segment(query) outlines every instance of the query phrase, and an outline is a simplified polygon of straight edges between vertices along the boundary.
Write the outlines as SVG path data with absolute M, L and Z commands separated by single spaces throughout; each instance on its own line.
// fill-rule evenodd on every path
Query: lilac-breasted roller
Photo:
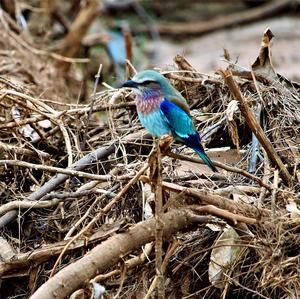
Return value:
M 127 87 L 132 88 L 136 96 L 135 100 L 139 119 L 143 127 L 147 129 L 152 136 L 159 137 L 166 135 L 171 135 L 180 142 L 193 149 L 200 157 L 213 171 L 217 171 L 216 167 L 204 151 L 199 134 L 198 134 L 192 121 L 188 104 L 181 94 L 170 84 L 169 80 L 159 73 L 152 70 L 147 70 L 137 73 L 134 77 L 123 84 L 123 87 Z

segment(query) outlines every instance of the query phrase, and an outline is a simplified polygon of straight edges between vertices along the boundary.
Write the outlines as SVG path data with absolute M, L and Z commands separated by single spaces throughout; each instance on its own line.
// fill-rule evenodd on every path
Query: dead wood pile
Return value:
M 0 53 L 12 59 L 13 65 L 5 64 L 7 76 L 1 76 L 0 103 L 0 179 L 1 189 L 0 224 L 1 228 L 0 251 L 0 271 L 3 297 L 20 296 L 26 298 L 98 298 L 105 288 L 104 298 L 152 298 L 156 288 L 168 298 L 233 297 L 281 298 L 300 297 L 299 268 L 299 227 L 300 221 L 299 198 L 300 86 L 277 74 L 272 65 L 270 49 L 271 32 L 266 30 L 259 56 L 250 71 L 231 62 L 227 52 L 228 69 L 209 75 L 198 73 L 181 55 L 175 58 L 177 70 L 163 72 L 189 101 L 196 126 L 221 173 L 213 174 L 188 149 L 176 144 L 161 143 L 160 148 L 152 152 L 153 140 L 142 130 L 136 114 L 132 96 L 123 90 L 108 89 L 97 94 L 92 110 L 92 118 L 88 120 L 91 105 L 70 104 L 39 94 L 48 83 L 54 93 L 53 77 L 38 78 L 39 69 L 28 68 L 20 55 L 25 47 L 6 34 L 5 39 L 12 41 L 7 50 L 19 46 L 13 57 L 11 52 Z M 155 252 L 155 243 L 162 240 L 161 249 Z M 40 52 L 33 57 L 40 63 Z M 43 70 L 51 70 L 51 66 L 43 66 Z

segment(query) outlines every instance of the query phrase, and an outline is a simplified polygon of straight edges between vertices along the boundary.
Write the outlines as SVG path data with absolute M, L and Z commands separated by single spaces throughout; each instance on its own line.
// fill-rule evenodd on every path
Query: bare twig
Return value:
M 291 181 L 291 177 L 287 169 L 279 156 L 276 152 L 273 146 L 269 140 L 266 136 L 261 127 L 257 121 L 253 113 L 249 107 L 240 90 L 238 86 L 234 80 L 232 74 L 230 70 L 226 70 L 221 72 L 224 78 L 226 83 L 235 99 L 239 101 L 240 105 L 240 109 L 247 123 L 252 131 L 257 137 L 261 144 L 265 149 L 270 159 L 279 169 L 282 174 L 285 183 L 289 184 Z
M 227 165 L 217 161 L 213 161 L 214 164 L 218 167 L 226 170 L 232 172 L 237 173 L 246 177 L 256 182 L 261 186 L 266 188 L 267 190 L 271 191 L 272 189 L 272 187 L 267 184 L 262 180 L 259 178 L 253 175 L 242 169 L 235 167 Z M 205 163 L 200 159 L 186 156 L 177 154 L 171 152 L 167 152 L 166 155 L 170 156 L 170 157 L 182 160 L 189 161 L 201 164 Z
M 59 173 L 64 174 L 70 176 L 76 176 L 81 178 L 85 178 L 94 180 L 103 181 L 107 181 L 112 180 L 112 179 L 121 181 L 125 179 L 130 179 L 131 175 L 120 176 L 120 177 L 109 175 L 101 175 L 93 174 L 89 173 L 66 168 L 67 169 L 50 166 L 39 164 L 35 164 L 17 160 L 0 160 L 0 165 L 9 166 L 15 166 L 34 169 L 37 170 L 42 170 L 55 173 Z
M 273 188 L 271 200 L 271 205 L 272 217 L 273 221 L 275 221 L 276 211 L 276 197 L 278 188 L 279 180 L 278 170 L 276 169 L 274 172 L 274 177 Z
M 85 131 L 83 135 L 83 139 L 81 145 L 81 149 L 82 151 L 86 149 L 85 148 L 87 137 L 89 125 L 91 118 L 96 98 L 96 93 L 100 78 L 102 69 L 102 64 L 100 64 L 98 70 L 97 74 L 95 76 L 94 89 L 93 87 L 92 99 L 89 111 L 88 112 L 88 116 L 87 118 Z

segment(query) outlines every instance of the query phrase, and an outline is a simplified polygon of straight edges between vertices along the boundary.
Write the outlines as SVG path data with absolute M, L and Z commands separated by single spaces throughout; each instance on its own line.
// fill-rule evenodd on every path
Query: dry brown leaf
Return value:
M 274 36 L 272 32 L 269 28 L 267 28 L 264 33 L 262 39 L 261 46 L 258 57 L 257 57 L 255 61 L 252 65 L 252 70 L 253 70 L 255 74 L 264 76 L 264 77 L 273 79 L 273 80 L 277 79 L 277 75 L 274 69 L 274 67 L 272 61 L 271 46 L 271 42 Z
M 238 134 L 237 125 L 234 119 L 234 114 L 239 110 L 238 107 L 238 101 L 234 100 L 232 100 L 228 105 L 226 110 L 227 120 L 230 135 L 234 144 L 237 148 L 238 155 L 239 153 L 240 148 L 239 145 L 239 138 Z
M 239 156 L 240 155 L 240 151 L 239 140 L 238 131 L 236 122 L 233 119 L 232 121 L 228 121 L 228 126 L 230 135 L 232 140 L 234 144 L 237 148 L 237 152 Z

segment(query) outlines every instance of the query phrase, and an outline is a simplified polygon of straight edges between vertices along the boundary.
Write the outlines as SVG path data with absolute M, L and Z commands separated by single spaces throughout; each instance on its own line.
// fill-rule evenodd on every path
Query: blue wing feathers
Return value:
M 213 163 L 205 153 L 203 148 L 199 134 L 195 130 L 192 120 L 188 114 L 178 106 L 164 98 L 160 105 L 160 109 L 162 114 L 169 126 L 172 133 L 174 137 L 182 142 L 187 146 L 195 150 L 200 157 L 213 171 L 217 171 L 217 170 Z
M 170 128 L 175 136 L 174 137 L 184 138 L 188 138 L 192 134 L 196 133 L 194 129 L 192 121 L 190 117 L 186 112 L 176 105 L 169 101 L 165 99 L 165 100 L 161 102 L 160 107 L 161 112 L 162 112 L 166 119 L 170 127 Z

